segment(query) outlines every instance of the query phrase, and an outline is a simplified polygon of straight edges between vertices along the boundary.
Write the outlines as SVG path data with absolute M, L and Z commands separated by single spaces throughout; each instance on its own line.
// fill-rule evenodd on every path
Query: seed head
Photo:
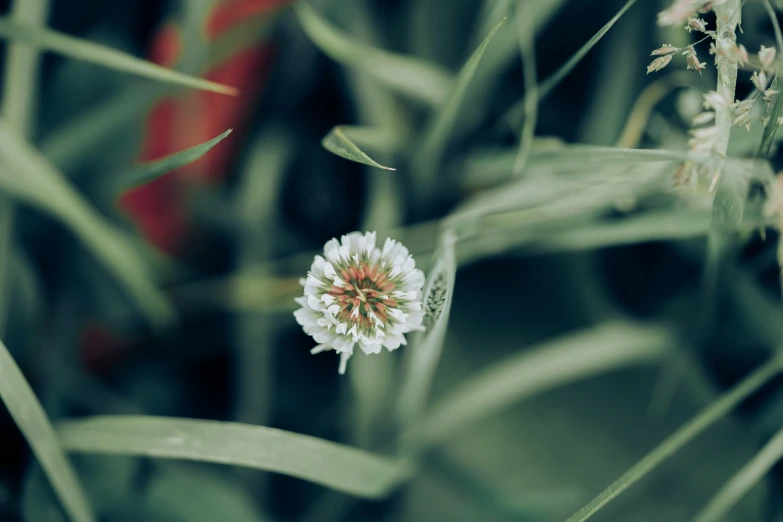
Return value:
M 683 54 L 686 56 L 687 69 L 697 71 L 701 74 L 701 70 L 706 66 L 706 62 L 700 62 L 696 53 L 695 49 L 691 44 L 686 50 Z
M 706 32 L 706 22 L 700 18 L 693 17 L 688 19 L 685 28 L 690 32 L 695 31 L 702 32 Z
M 650 63 L 647 68 L 647 74 L 660 70 L 664 68 L 671 62 L 673 54 L 666 54 L 668 55 L 661 56 L 657 58 Z
M 670 54 L 676 52 L 680 50 L 680 48 L 672 46 L 671 44 L 664 44 L 660 47 L 651 52 L 651 56 L 656 56 Z

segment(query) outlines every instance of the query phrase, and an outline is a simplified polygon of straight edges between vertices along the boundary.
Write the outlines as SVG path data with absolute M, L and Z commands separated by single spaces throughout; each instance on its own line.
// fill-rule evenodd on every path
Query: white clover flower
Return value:
M 319 344 L 311 350 L 313 354 L 332 349 L 340 354 L 339 373 L 343 375 L 356 343 L 365 354 L 378 354 L 384 346 L 390 351 L 406 344 L 405 332 L 423 329 L 422 290 L 425 279 L 423 272 L 415 267 L 415 262 L 408 249 L 395 240 L 387 238 L 382 249 L 376 247 L 376 232 L 353 232 L 342 237 L 340 243 L 335 238 L 324 244 L 324 257 L 317 255 L 306 278 L 300 281 L 304 289 L 304 296 L 295 300 L 301 307 L 294 314 L 298 322 Z

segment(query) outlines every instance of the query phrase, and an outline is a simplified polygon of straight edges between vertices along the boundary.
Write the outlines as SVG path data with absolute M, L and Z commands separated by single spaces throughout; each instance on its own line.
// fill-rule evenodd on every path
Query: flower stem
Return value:
M 741 20 L 741 0 L 728 0 L 722 4 L 715 6 L 717 28 L 716 32 L 717 36 L 715 44 L 717 48 L 736 45 L 736 29 Z M 732 104 L 734 100 L 738 68 L 736 63 L 723 57 L 719 54 L 715 54 L 715 61 L 718 71 L 717 92 Z M 715 152 L 724 158 L 727 153 L 729 140 L 733 117 L 733 110 L 731 106 L 716 109 L 715 123 L 719 130 L 719 136 L 716 142 Z

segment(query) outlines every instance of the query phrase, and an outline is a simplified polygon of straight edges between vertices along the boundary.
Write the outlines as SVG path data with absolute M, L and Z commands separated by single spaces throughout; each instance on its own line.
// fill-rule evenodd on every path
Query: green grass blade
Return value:
M 496 25 L 463 66 L 459 73 L 454 87 L 445 103 L 432 118 L 428 128 L 425 132 L 422 144 L 414 159 L 414 170 L 418 175 L 413 179 L 425 185 L 421 188 L 422 193 L 428 190 L 435 181 L 438 167 L 449 140 L 463 100 L 469 85 L 473 79 L 479 64 L 492 38 L 505 20 L 504 18 Z
M 58 440 L 53 428 L 40 403 L 4 344 L 0 340 L 0 396 L 17 425 L 25 437 L 41 465 L 63 507 L 73 522 L 92 522 L 96 519 L 87 501 L 80 483 Z
M 525 95 L 525 114 L 518 153 L 513 168 L 514 177 L 519 177 L 523 172 L 533 146 L 539 102 L 536 67 L 535 44 L 535 29 L 532 25 L 533 2 L 527 2 L 524 6 L 520 5 L 516 14 L 517 22 L 517 29 L 523 72 Z
M 334 154 L 349 160 L 364 164 L 381 169 L 394 171 L 396 169 L 379 164 L 362 151 L 356 144 L 357 138 L 356 134 L 360 133 L 373 132 L 372 128 L 356 127 L 336 126 L 322 139 L 322 146 Z
M 704 508 L 693 518 L 693 522 L 718 522 L 724 519 L 741 498 L 745 495 L 768 474 L 773 467 L 783 458 L 783 428 L 770 439 L 758 453 L 739 470 L 713 496 Z
M 436 66 L 415 58 L 404 56 L 378 49 L 363 43 L 344 33 L 326 21 L 308 4 L 300 1 L 295 4 L 296 15 L 304 31 L 317 47 L 334 60 L 348 67 L 353 67 L 371 76 L 388 88 L 414 99 L 433 105 L 438 105 L 445 100 L 453 85 L 453 80 L 450 74 Z
M 391 490 L 406 473 L 405 467 L 393 459 L 313 437 L 265 427 L 238 423 L 144 416 L 101 416 L 59 423 L 57 431 L 66 450 L 77 452 L 128 455 L 189 460 L 227 464 L 281 473 L 307 480 L 356 496 L 374 498 L 383 496 Z
M 214 522 L 220 520 L 235 522 L 262 522 L 270 520 L 255 505 L 255 500 L 244 484 L 213 470 L 203 470 L 191 465 L 172 464 L 156 466 L 156 473 L 146 488 L 145 503 L 156 511 L 173 516 L 175 520 L 191 522 Z
M 37 50 L 25 45 L 17 43 L 8 46 L 4 69 L 1 112 L 4 118 L 23 136 L 29 136 L 35 120 L 37 95 L 39 87 L 38 76 L 40 60 L 40 55 Z M 11 239 L 15 215 L 13 202 L 7 199 L 5 195 L 0 195 L 0 337 L 4 334 L 7 320 L 10 285 L 8 270 L 10 253 L 12 249 Z M 29 23 L 35 26 L 39 26 L 45 23 L 49 10 L 49 0 L 17 0 L 11 3 L 11 19 Z
M 586 55 L 603 37 L 622 16 L 635 4 L 637 0 L 628 0 L 621 10 L 591 38 L 564 64 L 556 71 L 541 82 L 537 93 L 540 101 L 548 96 L 576 66 Z M 517 129 L 521 127 L 524 118 L 526 102 L 524 97 L 516 103 L 502 116 L 502 120 L 506 121 L 513 129 Z
M 210 140 L 180 152 L 172 154 L 159 160 L 139 165 L 125 172 L 118 175 L 116 179 L 112 181 L 112 187 L 111 191 L 113 195 L 128 189 L 140 186 L 174 170 L 199 159 L 230 134 L 233 129 L 229 129 L 218 136 Z
M 739 404 L 781 371 L 781 359 L 776 358 L 763 365 L 732 388 L 722 394 L 698 414 L 662 442 L 595 498 L 576 513 L 568 518 L 566 522 L 584 522 L 628 488 L 646 475 L 696 437 L 730 412 Z
M 159 327 L 173 319 L 173 312 L 166 298 L 156 287 L 146 266 L 131 244 L 124 237 L 124 233 L 107 221 L 87 202 L 55 167 L 25 140 L 0 119 L 0 187 L 26 202 L 50 214 L 72 230 L 105 266 L 132 298 L 151 323 Z
M 770 113 L 767 126 L 763 129 L 762 138 L 756 157 L 765 159 L 769 156 L 774 139 L 779 126 L 778 120 L 783 110 L 783 97 L 777 95 L 775 102 Z M 780 26 L 774 9 L 768 0 L 763 0 L 764 6 L 768 14 L 774 30 L 778 53 L 776 63 L 776 67 L 778 71 L 771 87 L 772 89 L 779 90 L 780 84 L 781 64 L 783 64 L 783 59 L 780 53 L 783 52 L 783 33 Z
M 428 445 L 442 441 L 462 429 L 522 399 L 575 380 L 625 366 L 644 364 L 660 360 L 672 339 L 667 331 L 659 327 L 640 326 L 630 323 L 607 323 L 588 330 L 577 332 L 545 343 L 503 360 L 484 370 L 446 395 L 438 404 L 434 405 L 410 435 Z
M 405 378 L 402 385 L 398 403 L 400 420 L 403 429 L 417 423 L 426 402 L 433 376 L 443 348 L 449 319 L 457 268 L 455 248 L 455 240 L 451 232 L 447 232 L 444 237 L 438 250 L 434 256 L 434 265 L 427 280 L 423 293 L 423 302 L 425 313 L 424 325 L 427 330 L 417 341 L 414 349 L 407 352 L 408 356 Z
M 0 38 L 24 43 L 37 48 L 57 53 L 67 57 L 92 63 L 108 68 L 162 82 L 229 95 L 239 94 L 235 88 L 174 71 L 114 49 L 47 29 L 14 22 L 6 18 L 0 18 Z

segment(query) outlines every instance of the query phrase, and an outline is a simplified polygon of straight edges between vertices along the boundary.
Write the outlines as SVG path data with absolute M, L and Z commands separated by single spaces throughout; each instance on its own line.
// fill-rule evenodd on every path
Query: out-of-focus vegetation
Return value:
M 0 520 L 37 522 L 146 521 L 619 521 L 774 521 L 781 513 L 783 317 L 779 239 L 783 189 L 776 179 L 781 58 L 780 1 L 398 0 L 170 0 L 166 1 L 6 0 L 0 20 L 3 63 L 0 135 L 0 396 L 7 412 L 0 415 Z M 314 343 L 293 319 L 300 283 L 325 241 L 358 229 L 402 240 L 425 271 L 426 328 L 395 352 L 353 356 L 345 376 L 338 376 L 336 356 L 309 354 Z M 706 23 L 660 24 L 685 9 Z M 650 52 L 668 42 L 675 49 L 650 67 Z M 689 135 L 694 117 L 708 127 Z

